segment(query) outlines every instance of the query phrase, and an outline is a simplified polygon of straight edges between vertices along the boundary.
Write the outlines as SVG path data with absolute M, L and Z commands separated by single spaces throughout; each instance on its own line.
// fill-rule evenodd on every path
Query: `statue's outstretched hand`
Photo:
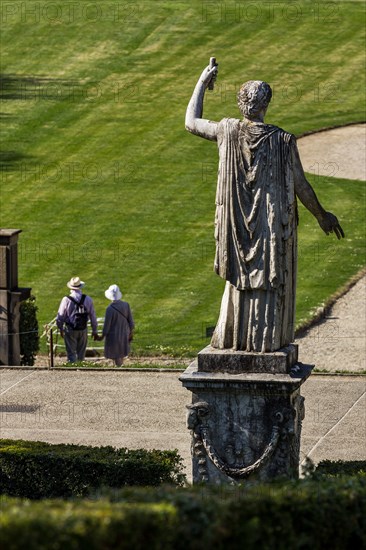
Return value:
M 324 212 L 323 216 L 318 220 L 319 224 L 323 231 L 327 234 L 334 232 L 338 239 L 341 239 L 341 237 L 344 237 L 344 233 L 338 221 L 337 217 L 330 212 Z
M 208 87 L 210 83 L 214 83 L 216 80 L 218 72 L 218 65 L 213 66 L 215 67 L 210 68 L 210 66 L 207 66 L 203 71 L 200 77 L 201 81 L 204 85 L 206 89 Z

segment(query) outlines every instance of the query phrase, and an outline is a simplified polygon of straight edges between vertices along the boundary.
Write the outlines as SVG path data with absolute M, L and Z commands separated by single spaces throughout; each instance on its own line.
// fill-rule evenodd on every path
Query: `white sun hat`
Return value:
M 119 288 L 116 284 L 112 284 L 105 292 L 105 294 L 106 298 L 112 301 L 119 300 L 122 298 L 122 294 Z
M 73 290 L 78 290 L 82 288 L 86 284 L 82 281 L 81 281 L 79 277 L 72 277 L 68 283 L 67 284 L 68 288 L 72 289 Z

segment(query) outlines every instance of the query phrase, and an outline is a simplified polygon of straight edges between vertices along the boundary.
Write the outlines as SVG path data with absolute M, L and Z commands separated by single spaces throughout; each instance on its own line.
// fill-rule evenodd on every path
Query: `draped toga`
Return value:
M 297 212 L 293 170 L 293 151 L 297 147 L 294 136 L 275 126 L 263 123 L 226 118 L 218 124 L 219 171 L 216 198 L 215 231 L 216 247 L 215 272 L 226 281 L 219 318 L 211 343 L 214 348 L 265 352 L 277 350 L 294 340 L 294 327 L 297 248 Z

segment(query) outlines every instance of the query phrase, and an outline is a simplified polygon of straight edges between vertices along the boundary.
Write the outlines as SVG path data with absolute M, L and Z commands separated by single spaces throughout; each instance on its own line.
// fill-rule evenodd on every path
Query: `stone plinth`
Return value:
M 0 229 L 0 364 L 5 365 L 20 365 L 20 359 L 19 316 L 19 308 L 21 301 L 25 300 L 30 297 L 31 288 L 18 288 L 18 238 L 21 230 L 17 229 Z
M 7 365 L 8 363 L 8 308 L 9 308 L 8 301 L 8 291 L 0 289 L 0 365 Z
M 18 237 L 21 230 L 17 229 L 0 229 L 0 289 L 12 290 L 17 288 L 18 284 Z
M 208 346 L 198 353 L 198 371 L 203 372 L 226 372 L 234 374 L 255 372 L 260 373 L 270 373 L 274 374 L 283 373 L 289 373 L 298 360 L 298 347 L 295 343 L 290 345 L 275 352 L 269 353 L 258 353 L 242 351 L 236 351 L 229 349 L 218 349 Z
M 304 400 L 300 393 L 300 388 L 311 372 L 312 366 L 296 362 L 289 369 L 290 357 L 298 356 L 295 347 L 283 355 L 267 354 L 272 357 L 259 359 L 255 353 L 251 359 L 247 353 L 244 359 L 242 353 L 229 350 L 220 354 L 216 349 L 212 353 L 206 348 L 181 376 L 180 381 L 192 394 L 192 405 L 188 406 L 187 424 L 192 436 L 192 463 L 194 483 L 204 482 L 221 483 L 244 482 L 247 478 L 266 481 L 279 477 L 298 478 L 301 425 L 304 414 Z M 273 356 L 278 358 L 278 367 L 286 372 L 243 372 L 245 362 L 253 371 L 256 365 L 260 368 L 274 368 Z M 234 375 L 235 365 L 239 365 L 238 372 Z

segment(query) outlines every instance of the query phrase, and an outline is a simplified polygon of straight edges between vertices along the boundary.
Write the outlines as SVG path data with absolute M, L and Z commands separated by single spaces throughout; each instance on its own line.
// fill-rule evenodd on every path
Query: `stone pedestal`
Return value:
M 269 353 L 257 353 L 242 351 L 234 351 L 230 349 L 221 350 L 208 346 L 198 353 L 198 371 L 203 372 L 225 372 L 235 374 L 243 374 L 256 372 L 259 373 L 265 373 L 280 374 L 289 373 L 298 360 L 298 347 L 295 343 L 290 345 L 275 352 Z
M 192 363 L 180 377 L 183 386 L 192 392 L 192 404 L 188 406 L 187 424 L 192 436 L 192 462 L 194 482 L 226 483 L 241 482 L 248 478 L 266 481 L 279 477 L 298 478 L 301 425 L 304 415 L 304 399 L 300 394 L 300 388 L 311 372 L 312 366 L 299 363 L 297 359 L 297 346 L 292 345 L 277 352 L 265 354 L 219 350 L 208 347 L 198 354 L 198 359 Z
M 21 230 L 15 229 L 0 229 L 0 365 L 20 365 L 19 313 L 20 302 L 30 297 L 31 288 L 18 288 L 18 238 Z

